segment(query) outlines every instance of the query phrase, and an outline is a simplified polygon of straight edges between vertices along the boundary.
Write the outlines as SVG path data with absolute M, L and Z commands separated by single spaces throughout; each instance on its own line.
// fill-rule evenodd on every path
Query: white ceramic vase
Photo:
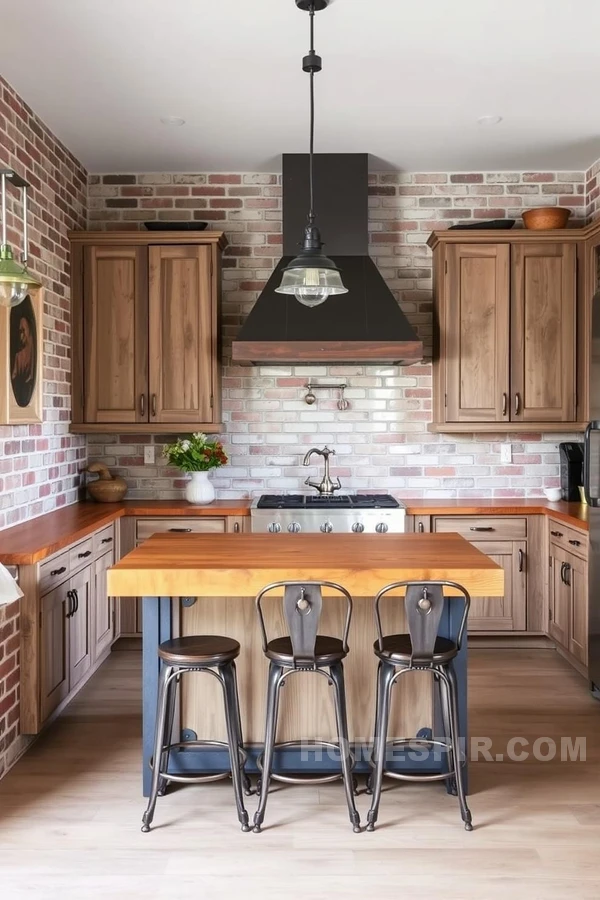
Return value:
M 190 472 L 190 479 L 185 489 L 186 500 L 190 503 L 196 505 L 203 505 L 211 503 L 215 498 L 215 491 L 213 486 L 208 477 L 208 471 Z

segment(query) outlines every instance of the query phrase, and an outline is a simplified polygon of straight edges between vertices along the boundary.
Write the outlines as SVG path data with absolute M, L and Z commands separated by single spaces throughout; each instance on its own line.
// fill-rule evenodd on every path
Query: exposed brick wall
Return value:
M 69 434 L 70 407 L 70 288 L 68 228 L 85 228 L 87 215 L 87 172 L 4 80 L 0 77 L 0 167 L 14 169 L 30 182 L 29 249 L 30 267 L 45 286 L 43 334 L 43 424 L 11 427 L 0 424 L 0 552 L 2 544 L 1 529 L 78 500 L 79 469 L 85 465 L 85 438 Z M 19 704 L 19 602 L 0 608 L 0 776 L 27 744 L 27 739 L 18 736 Z M 9 241 L 20 255 L 22 222 L 20 196 L 9 188 L 7 217 Z
M 586 189 L 587 216 L 590 221 L 596 218 L 600 213 L 600 158 L 586 171 Z
M 43 423 L 39 425 L 12 426 L 0 425 L 0 529 L 77 500 L 78 472 L 85 457 L 85 438 L 69 434 L 70 410 L 70 298 L 69 249 L 66 233 L 68 229 L 86 227 L 87 172 L 4 80 L 0 77 L 0 167 L 14 169 L 30 182 L 29 248 L 30 268 L 45 286 L 43 345 L 44 349 L 43 372 Z M 20 195 L 9 188 L 8 211 L 9 241 L 17 254 L 22 247 L 22 225 Z
M 338 450 L 333 467 L 348 489 L 390 491 L 400 497 L 534 496 L 559 483 L 557 443 L 563 435 L 433 435 L 426 430 L 431 417 L 431 368 L 429 364 L 400 368 L 389 366 L 284 366 L 249 368 L 230 365 L 230 344 L 281 253 L 281 179 L 273 173 L 190 174 L 156 173 L 90 176 L 90 227 L 107 229 L 140 228 L 143 220 L 204 220 L 226 232 L 230 243 L 224 258 L 224 439 L 231 458 L 230 465 L 212 476 L 220 498 L 253 496 L 266 490 L 301 490 L 307 473 L 300 462 L 307 447 L 328 443 Z M 560 204 L 573 208 L 572 225 L 583 224 L 586 212 L 585 175 L 581 172 L 541 173 L 498 173 L 412 174 L 378 173 L 370 175 L 370 252 L 406 314 L 430 348 L 432 327 L 431 254 L 425 243 L 431 230 L 478 219 L 508 216 L 518 218 L 525 207 Z M 102 459 L 128 479 L 131 497 L 180 497 L 185 483 L 180 474 L 161 463 L 162 438 L 115 435 L 89 438 L 89 457 Z M 336 396 L 320 392 L 313 407 L 303 402 L 307 377 L 319 380 L 348 380 L 351 408 L 346 412 L 337 411 Z M 143 444 L 157 441 L 157 465 L 143 465 Z M 500 440 L 512 440 L 513 464 L 507 467 L 500 462 Z
M 18 732 L 19 712 L 19 645 L 20 641 L 19 630 L 19 601 L 0 607 L 0 779 L 10 763 L 10 753 L 16 748 Z

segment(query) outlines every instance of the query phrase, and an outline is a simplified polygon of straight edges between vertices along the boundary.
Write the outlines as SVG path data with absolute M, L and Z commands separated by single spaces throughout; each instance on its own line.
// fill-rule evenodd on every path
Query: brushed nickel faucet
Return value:
M 305 484 L 316 489 L 321 496 L 332 496 L 336 490 L 341 489 L 341 483 L 338 477 L 336 480 L 337 484 L 332 481 L 329 470 L 329 456 L 335 455 L 335 451 L 325 446 L 322 450 L 317 448 L 311 448 L 306 454 L 303 461 L 304 466 L 310 465 L 310 459 L 313 454 L 318 454 L 324 458 L 324 476 L 320 482 L 309 477 L 305 480 Z

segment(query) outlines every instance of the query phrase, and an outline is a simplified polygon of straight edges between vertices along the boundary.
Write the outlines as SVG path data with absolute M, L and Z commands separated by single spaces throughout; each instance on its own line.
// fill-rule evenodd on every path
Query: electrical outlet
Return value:
M 155 445 L 151 444 L 144 447 L 144 464 L 155 465 Z
M 501 462 L 504 464 L 512 464 L 512 444 L 508 443 L 502 443 L 501 446 Z

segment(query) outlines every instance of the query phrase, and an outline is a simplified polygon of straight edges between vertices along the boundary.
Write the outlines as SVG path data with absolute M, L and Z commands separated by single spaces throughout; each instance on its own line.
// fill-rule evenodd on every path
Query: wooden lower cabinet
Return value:
M 588 608 L 587 561 L 551 542 L 549 562 L 550 573 L 549 580 L 549 613 L 548 634 L 582 666 L 587 667 Z
M 69 689 L 73 690 L 87 673 L 92 663 L 91 628 L 92 602 L 92 566 L 87 566 L 71 579 L 69 584 L 74 602 L 74 609 L 69 620 Z
M 114 638 L 114 599 L 108 596 L 106 571 L 113 564 L 114 556 L 112 549 L 95 561 L 93 566 L 94 584 L 94 596 L 95 600 L 93 613 L 92 630 L 92 661 L 96 662 L 107 650 L 111 645 Z
M 524 631 L 526 627 L 527 610 L 526 557 L 527 546 L 525 541 L 505 541 L 501 542 L 473 542 L 473 546 L 485 553 L 503 568 L 505 580 L 504 597 L 472 597 L 468 623 L 469 631 Z
M 69 621 L 67 617 L 70 601 L 67 596 L 68 582 L 52 590 L 41 598 L 40 633 L 40 715 L 43 722 L 67 696 L 69 692 Z
M 503 597 L 472 597 L 468 623 L 469 632 L 524 632 L 527 627 L 527 521 L 526 517 L 504 516 L 453 516 L 432 516 L 429 528 L 425 517 L 414 517 L 413 530 L 418 531 L 421 523 L 424 532 L 431 530 L 436 533 L 458 533 L 501 566 L 505 574 L 505 591 Z

